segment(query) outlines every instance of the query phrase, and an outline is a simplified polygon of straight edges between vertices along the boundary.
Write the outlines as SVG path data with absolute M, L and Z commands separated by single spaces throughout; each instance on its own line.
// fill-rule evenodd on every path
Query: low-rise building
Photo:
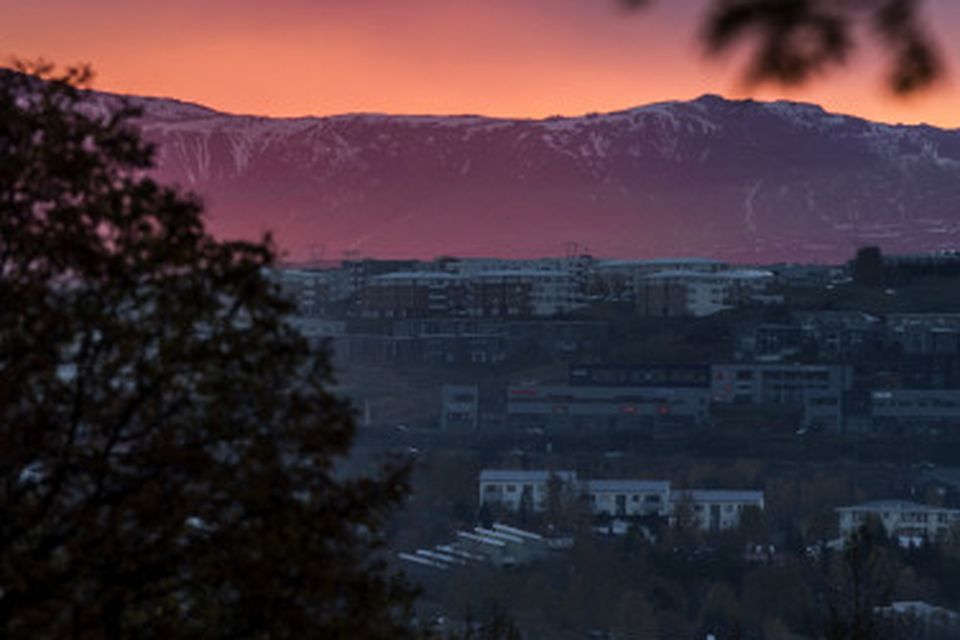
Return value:
M 741 404 L 802 404 L 805 398 L 813 393 L 821 396 L 827 394 L 838 396 L 852 387 L 852 369 L 848 366 L 834 365 L 762 364 L 720 364 L 712 366 L 712 397 L 715 402 Z
M 360 299 L 362 315 L 368 318 L 419 318 L 442 317 L 510 318 L 549 317 L 565 314 L 586 306 L 582 278 L 577 272 L 567 270 L 534 268 L 522 269 L 501 269 L 497 270 L 483 269 L 459 271 L 426 270 L 400 271 L 367 277 Z
M 569 385 L 576 386 L 616 387 L 685 388 L 708 388 L 710 384 L 710 366 L 694 364 L 577 364 L 569 366 Z
M 464 569 L 468 570 L 480 564 L 488 564 L 499 567 L 508 567 L 523 564 L 542 559 L 552 553 L 569 549 L 572 545 L 572 540 L 568 538 L 545 537 L 537 533 L 495 522 L 489 527 L 478 526 L 469 531 L 461 530 L 456 532 L 456 537 L 452 542 L 437 545 L 430 549 L 420 548 L 411 553 L 403 552 L 397 553 L 397 558 L 406 563 L 408 568 L 418 570 L 427 570 L 431 572 Z
M 960 354 L 960 314 L 954 313 L 900 313 L 887 316 L 887 337 L 890 342 L 900 347 L 905 354 L 932 355 Z
M 509 361 L 532 361 L 547 353 L 551 359 L 572 359 L 579 353 L 590 350 L 605 340 L 609 324 L 605 321 L 549 319 L 500 320 L 488 318 L 439 318 L 396 319 L 373 328 L 365 326 L 349 327 L 347 333 L 336 340 L 333 346 L 338 361 L 345 364 L 352 363 L 393 364 L 420 363 L 445 365 L 472 364 L 489 365 Z
M 960 431 L 960 389 L 891 389 L 887 390 L 875 390 L 870 393 L 870 418 L 872 430 L 880 432 L 909 432 L 935 434 Z
M 669 503 L 670 491 L 670 483 L 666 481 L 646 480 L 613 479 L 611 480 L 588 480 L 583 483 L 582 491 L 595 514 L 617 517 L 634 516 L 663 515 Z
M 485 271 L 472 277 L 469 284 L 472 289 L 472 301 L 467 315 L 480 316 L 519 317 L 546 317 L 565 314 L 585 306 L 585 299 L 580 282 L 575 273 L 569 271 L 524 270 Z
M 318 270 L 285 268 L 270 271 L 269 276 L 279 284 L 282 294 L 294 303 L 296 315 L 313 319 L 322 316 L 331 297 L 331 271 L 325 270 Z
M 670 521 L 675 522 L 681 518 L 690 518 L 703 531 L 719 531 L 734 528 L 738 526 L 745 511 L 749 509 L 764 510 L 764 492 L 751 490 L 712 490 L 693 489 L 673 491 L 670 496 Z
M 876 607 L 875 611 L 881 618 L 898 626 L 904 633 L 897 637 L 907 637 L 917 640 L 942 640 L 960 637 L 960 613 L 950 609 L 921 601 L 893 601 L 888 606 Z
M 652 430 L 683 428 L 706 424 L 709 417 L 709 389 L 702 387 L 621 387 L 554 385 L 550 386 L 532 385 L 514 385 L 507 388 L 507 425 L 514 429 L 535 428 L 548 430 L 597 431 Z
M 731 270 L 708 273 L 686 270 L 659 272 L 637 278 L 635 286 L 635 299 L 639 315 L 650 317 L 670 317 L 683 316 L 702 317 L 748 304 L 765 304 L 778 301 L 765 293 L 775 277 L 772 272 L 755 270 Z
M 754 322 L 743 322 L 735 327 L 734 338 L 734 356 L 738 361 L 761 362 L 777 362 L 798 356 L 804 348 L 804 342 L 802 330 L 798 324 L 789 321 L 777 322 Z
M 765 405 L 784 405 L 795 406 L 803 410 L 803 421 L 805 426 L 817 426 L 832 429 L 841 429 L 844 424 L 843 397 L 852 387 L 853 375 L 851 367 L 843 365 L 754 364 L 716 364 L 712 368 L 711 396 L 714 402 L 726 404 Z
M 847 361 L 863 353 L 881 348 L 885 340 L 885 327 L 880 318 L 862 312 L 842 311 L 793 312 L 789 317 L 773 322 L 746 322 L 736 327 L 734 342 L 736 360 L 774 362 L 795 358 L 801 355 L 827 362 Z
M 441 406 L 440 425 L 442 430 L 468 430 L 472 431 L 478 429 L 480 408 L 479 391 L 478 385 L 442 385 L 441 390 Z
M 695 273 L 718 273 L 729 269 L 729 264 L 720 260 L 698 257 L 669 258 L 649 259 L 613 259 L 597 261 L 593 266 L 593 272 L 601 276 L 615 276 L 633 281 L 640 277 L 665 272 L 681 271 Z
M 720 531 L 738 526 L 744 513 L 750 509 L 764 510 L 764 492 L 752 490 L 714 490 L 694 489 L 672 490 L 669 481 L 632 479 L 597 479 L 579 480 L 573 471 L 519 470 L 494 470 L 486 469 L 480 472 L 480 504 L 517 512 L 524 508 L 534 511 L 546 510 L 550 482 L 558 480 L 563 483 L 557 488 L 566 489 L 596 516 L 625 519 L 653 516 L 669 518 L 672 523 L 681 518 L 688 518 L 704 531 Z
M 960 510 L 939 507 L 903 500 L 879 500 L 852 506 L 840 507 L 835 510 L 838 515 L 841 535 L 847 537 L 872 520 L 882 525 L 887 535 L 897 538 L 936 540 L 946 534 L 960 522 Z
M 577 474 L 572 471 L 524 470 L 505 470 L 485 469 L 480 472 L 479 481 L 479 504 L 499 507 L 511 511 L 519 511 L 523 508 L 528 508 L 534 511 L 540 511 L 546 508 L 549 494 L 551 481 L 561 481 L 565 487 L 578 487 Z
M 462 314 L 467 306 L 467 286 L 462 277 L 456 274 L 418 271 L 400 271 L 373 276 L 367 279 L 360 301 L 362 317 L 373 318 L 419 318 Z

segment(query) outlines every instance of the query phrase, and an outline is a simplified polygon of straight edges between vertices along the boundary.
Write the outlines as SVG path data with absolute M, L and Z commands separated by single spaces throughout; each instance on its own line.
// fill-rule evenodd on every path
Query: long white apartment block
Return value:
M 579 479 L 576 472 L 568 470 L 516 470 L 486 469 L 481 471 L 479 478 L 479 504 L 512 512 L 526 508 L 534 512 L 541 512 L 547 509 L 552 482 L 571 497 L 587 505 L 593 515 L 620 518 L 652 516 L 666 517 L 674 521 L 679 510 L 689 506 L 691 516 L 702 530 L 720 530 L 732 528 L 738 525 L 743 514 L 749 509 L 763 510 L 765 506 L 764 492 L 754 490 L 673 490 L 669 481 L 638 479 Z

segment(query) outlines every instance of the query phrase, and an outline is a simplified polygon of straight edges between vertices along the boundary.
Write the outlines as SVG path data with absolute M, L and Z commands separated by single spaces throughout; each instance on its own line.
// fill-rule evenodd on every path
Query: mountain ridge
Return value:
M 159 103 L 170 103 L 183 107 L 205 111 L 215 116 L 276 121 L 294 121 L 363 118 L 414 119 L 475 119 L 491 121 L 528 122 L 547 122 L 561 120 L 577 120 L 605 116 L 625 115 L 652 107 L 715 102 L 719 103 L 747 105 L 785 105 L 808 109 L 832 116 L 837 116 L 890 127 L 928 129 L 949 132 L 960 131 L 960 127 L 943 127 L 924 122 L 912 123 L 880 121 L 850 113 L 830 111 L 820 104 L 799 100 L 782 99 L 772 100 L 759 100 L 752 98 L 729 98 L 719 94 L 708 92 L 687 100 L 681 99 L 656 101 L 608 111 L 596 111 L 577 114 L 557 114 L 539 117 L 531 116 L 502 116 L 473 113 L 393 113 L 377 111 L 354 111 L 321 115 L 309 114 L 290 116 L 232 112 L 208 106 L 196 101 L 162 96 L 128 94 L 95 90 L 90 90 L 90 94 L 107 97 L 118 101 L 131 99 L 135 104 L 148 105 Z
M 666 101 L 608 113 L 531 119 L 490 118 L 476 115 L 449 116 L 368 114 L 275 118 L 227 114 L 190 103 L 148 98 L 130 98 L 145 111 L 139 123 L 146 137 L 158 145 L 158 177 L 199 193 L 208 204 L 212 229 L 225 237 L 250 237 L 271 228 L 288 258 L 302 258 L 322 247 L 327 256 L 429 257 L 442 254 L 523 256 L 557 253 L 571 241 L 598 255 L 629 258 L 695 254 L 744 261 L 839 261 L 851 255 L 858 245 L 879 244 L 889 251 L 921 251 L 954 248 L 960 240 L 960 131 L 923 125 L 881 124 L 855 116 L 831 113 L 809 102 L 732 100 L 709 94 L 690 101 Z

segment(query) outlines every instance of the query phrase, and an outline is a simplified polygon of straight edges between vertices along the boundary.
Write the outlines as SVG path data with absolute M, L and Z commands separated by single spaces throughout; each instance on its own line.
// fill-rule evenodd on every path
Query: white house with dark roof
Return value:
M 583 483 L 582 492 L 588 500 L 594 513 L 615 516 L 639 516 L 663 514 L 669 503 L 670 483 L 666 481 L 648 480 L 613 479 L 611 480 L 588 480 Z
M 689 508 L 691 516 L 703 531 L 718 531 L 734 528 L 739 525 L 743 513 L 748 509 L 764 510 L 764 491 L 748 490 L 713 490 L 693 489 L 673 491 L 670 496 L 670 512 L 671 522 L 676 520 L 680 509 Z
M 549 485 L 551 477 L 556 477 L 569 487 L 577 486 L 577 474 L 572 471 L 526 470 L 509 470 L 485 469 L 480 472 L 479 483 L 479 505 L 494 505 L 517 512 L 525 502 L 531 508 L 538 511 L 546 508 Z
M 480 472 L 479 504 L 495 506 L 518 512 L 524 504 L 534 511 L 545 510 L 550 479 L 554 475 L 589 505 L 593 515 L 627 518 L 653 515 L 675 519 L 675 512 L 682 505 L 689 505 L 693 516 L 701 528 L 708 531 L 728 529 L 737 526 L 744 511 L 749 508 L 764 509 L 764 492 L 749 490 L 672 490 L 669 481 L 633 479 L 601 479 L 579 480 L 574 471 L 520 470 L 500 470 L 486 469 Z
M 899 538 L 917 538 L 934 540 L 948 533 L 950 529 L 960 524 L 960 510 L 933 506 L 904 500 L 878 500 L 852 506 L 840 507 L 835 510 L 838 515 L 841 535 L 846 538 L 872 519 L 880 523 L 889 536 Z
M 955 638 L 960 636 L 960 613 L 944 607 L 938 606 L 922 601 L 893 601 L 889 605 L 877 607 L 873 610 L 884 620 L 897 619 L 908 624 L 912 632 L 910 637 L 921 638 Z

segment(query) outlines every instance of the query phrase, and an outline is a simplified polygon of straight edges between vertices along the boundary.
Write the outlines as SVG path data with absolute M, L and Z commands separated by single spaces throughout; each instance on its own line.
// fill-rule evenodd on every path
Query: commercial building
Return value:
M 706 388 L 710 387 L 710 365 L 640 364 L 576 364 L 569 367 L 569 385 L 575 386 L 638 387 L 663 388 Z
M 561 385 L 546 386 L 534 385 L 514 385 L 507 388 L 507 425 L 513 428 L 538 428 L 547 430 L 598 431 L 649 430 L 684 428 L 706 424 L 709 417 L 709 389 L 704 387 L 617 387 Z
M 803 409 L 803 421 L 806 426 L 819 426 L 832 429 L 841 429 L 844 424 L 844 394 L 852 388 L 852 368 L 844 365 L 756 364 L 716 364 L 712 368 L 711 398 L 715 403 L 754 405 L 788 405 Z

